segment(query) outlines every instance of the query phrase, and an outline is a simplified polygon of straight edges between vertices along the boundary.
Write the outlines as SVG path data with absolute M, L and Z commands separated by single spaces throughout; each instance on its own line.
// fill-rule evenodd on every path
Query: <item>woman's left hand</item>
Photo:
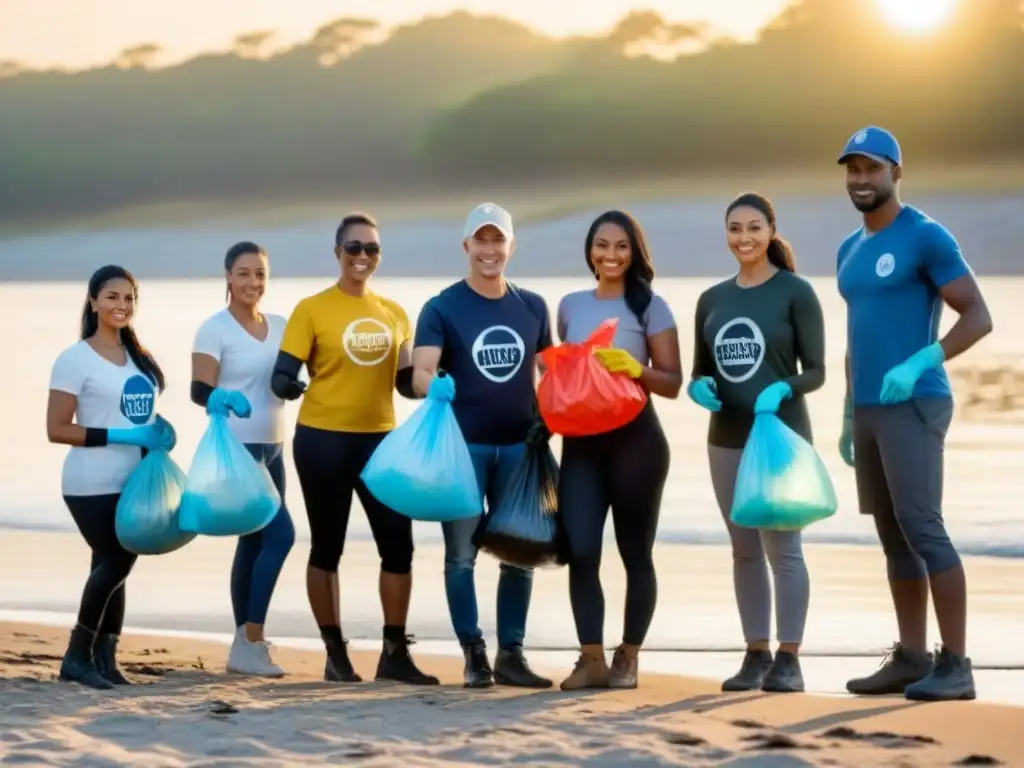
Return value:
M 594 350 L 594 355 L 603 366 L 612 373 L 622 373 L 634 379 L 640 378 L 644 367 L 631 355 L 625 350 L 613 348 L 601 348 Z
M 791 387 L 786 381 L 778 381 L 766 387 L 761 391 L 756 400 L 754 406 L 754 414 L 771 413 L 776 413 L 782 401 L 792 396 L 793 392 Z

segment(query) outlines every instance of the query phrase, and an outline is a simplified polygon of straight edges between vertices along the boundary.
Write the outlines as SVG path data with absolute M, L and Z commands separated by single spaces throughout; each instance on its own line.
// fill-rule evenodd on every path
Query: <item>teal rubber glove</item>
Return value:
M 852 401 L 849 394 L 845 397 L 841 437 L 839 440 L 839 452 L 842 459 L 847 466 L 854 467 L 854 453 L 852 423 Z
M 721 410 L 722 404 L 717 395 L 717 389 L 715 380 L 710 377 L 702 377 L 691 381 L 687 388 L 687 393 L 691 400 L 701 407 L 712 412 L 717 412 Z
M 207 405 L 207 414 L 218 415 L 226 417 L 231 413 L 240 418 L 247 418 L 251 416 L 252 408 L 248 400 L 240 391 L 215 388 L 210 394 Z
M 759 394 L 754 405 L 754 414 L 772 413 L 776 413 L 782 401 L 791 397 L 793 393 L 790 385 L 784 381 L 778 381 L 765 387 Z
M 150 451 L 162 448 L 168 451 L 172 449 L 176 441 L 174 432 L 165 421 L 159 417 L 155 423 L 132 428 L 107 430 L 107 444 L 121 444 L 139 447 Z
M 937 342 L 920 350 L 905 361 L 889 370 L 883 378 L 880 396 L 880 402 L 884 405 L 892 405 L 908 401 L 912 397 L 915 386 L 920 377 L 927 371 L 940 366 L 945 360 L 945 354 L 941 345 Z
M 427 398 L 444 402 L 450 402 L 454 400 L 455 394 L 455 383 L 451 376 L 440 370 L 432 379 L 427 392 Z

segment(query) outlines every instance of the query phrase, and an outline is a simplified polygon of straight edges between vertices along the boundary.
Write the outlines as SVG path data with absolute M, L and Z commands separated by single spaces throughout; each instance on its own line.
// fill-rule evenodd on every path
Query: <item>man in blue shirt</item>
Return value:
M 846 169 L 847 191 L 855 207 L 863 214 L 863 226 L 846 238 L 838 250 L 837 273 L 839 290 L 847 305 L 847 397 L 840 451 L 846 463 L 854 466 L 861 512 L 872 515 L 887 559 L 889 581 L 899 629 L 899 640 L 880 669 L 871 676 L 848 681 L 847 690 L 864 696 L 902 692 L 910 700 L 975 699 L 971 661 L 966 655 L 966 583 L 961 561 L 947 534 L 942 518 L 943 446 L 953 411 L 952 392 L 942 363 L 969 349 L 992 330 L 992 320 L 974 275 L 952 234 L 936 221 L 898 199 L 897 186 L 903 174 L 901 148 L 892 133 L 872 125 L 853 134 L 838 160 Z M 943 644 L 936 658 L 927 652 L 926 633 L 929 588 Z M 944 303 L 960 315 L 948 334 L 937 338 Z
M 543 297 L 507 282 L 503 271 L 514 250 L 512 218 L 499 206 L 487 202 L 470 212 L 465 226 L 463 245 L 469 261 L 469 276 L 442 291 L 425 305 L 418 319 L 413 352 L 414 390 L 421 397 L 433 383 L 453 381 L 457 388 L 453 406 L 457 421 L 471 451 L 481 495 L 492 509 L 525 452 L 525 440 L 535 421 L 535 357 L 552 343 L 548 309 Z M 523 655 L 522 646 L 532 587 L 533 571 L 501 564 L 497 600 L 497 628 L 499 648 L 492 673 L 479 624 L 474 574 L 477 550 L 472 540 L 479 518 L 442 523 L 445 542 L 445 584 L 452 625 L 466 655 L 465 682 L 468 687 L 484 687 L 499 684 L 536 688 L 551 687 L 551 681 L 532 673 Z M 449 375 L 433 381 L 439 368 Z

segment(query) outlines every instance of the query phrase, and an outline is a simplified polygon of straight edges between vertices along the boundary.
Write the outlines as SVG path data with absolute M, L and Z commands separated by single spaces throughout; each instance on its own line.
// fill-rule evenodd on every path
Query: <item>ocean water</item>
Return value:
M 964 553 L 1012 557 L 1024 556 L 1024 515 L 1020 509 L 1024 490 L 1024 419 L 1017 410 L 1019 380 L 1015 370 L 1024 354 L 1024 337 L 1010 330 L 1019 312 L 1024 278 L 983 278 L 981 282 L 995 317 L 996 332 L 975 349 L 950 364 L 960 405 L 947 442 L 945 513 L 952 535 Z M 0 309 L 6 330 L 6 357 L 0 377 L 0 400 L 4 405 L 4 439 L 0 441 L 0 527 L 48 530 L 74 530 L 60 495 L 60 468 L 66 448 L 48 444 L 45 433 L 45 413 L 49 372 L 55 356 L 76 340 L 85 287 L 79 282 L 0 283 Z M 186 471 L 207 421 L 204 412 L 189 401 L 190 353 L 194 332 L 203 320 L 223 306 L 223 283 L 220 279 L 168 280 L 144 280 L 136 323 L 139 334 L 167 372 L 169 385 L 159 409 L 175 426 L 180 440 L 173 456 Z M 671 445 L 672 462 L 658 536 L 663 542 L 724 543 L 727 539 L 709 481 L 705 446 L 707 414 L 683 396 L 677 401 L 656 401 Z M 806 541 L 878 546 L 871 520 L 857 514 L 854 477 L 836 453 L 844 387 L 843 367 L 845 311 L 832 279 L 813 279 L 823 305 L 827 329 L 828 372 L 825 387 L 809 397 L 816 444 L 831 474 L 840 500 L 839 514 L 808 529 Z M 658 281 L 657 288 L 671 306 L 679 326 L 685 369 L 693 352 L 693 311 L 698 296 L 715 278 L 671 278 Z M 454 278 L 391 278 L 375 277 L 375 290 L 402 303 L 413 321 L 425 301 Z M 280 278 L 272 279 L 263 309 L 287 315 L 298 300 L 331 284 L 330 273 L 321 278 Z M 587 275 L 571 278 L 524 278 L 517 282 L 544 295 L 553 311 L 561 295 L 588 285 Z M 288 445 L 286 449 L 289 488 L 287 497 L 300 541 L 309 539 L 302 500 Z M 349 536 L 369 540 L 369 529 L 355 500 Z M 438 525 L 416 524 L 417 542 L 440 541 Z M 416 404 L 395 397 L 400 420 L 408 416 Z M 292 427 L 297 406 L 292 403 L 287 419 Z M 948 311 L 942 327 L 948 328 L 954 318 Z

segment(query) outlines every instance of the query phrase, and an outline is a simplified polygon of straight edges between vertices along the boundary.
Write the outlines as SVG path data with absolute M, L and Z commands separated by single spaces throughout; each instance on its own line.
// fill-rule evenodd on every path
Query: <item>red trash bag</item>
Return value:
M 598 348 L 607 348 L 612 345 L 618 322 L 617 317 L 604 321 L 583 344 L 567 342 L 544 350 L 540 356 L 546 369 L 539 382 L 537 393 L 539 411 L 549 431 L 553 433 L 571 437 L 594 435 L 608 432 L 628 424 L 640 414 L 648 400 L 647 392 L 638 382 L 623 374 L 612 374 L 594 356 L 593 351 Z

